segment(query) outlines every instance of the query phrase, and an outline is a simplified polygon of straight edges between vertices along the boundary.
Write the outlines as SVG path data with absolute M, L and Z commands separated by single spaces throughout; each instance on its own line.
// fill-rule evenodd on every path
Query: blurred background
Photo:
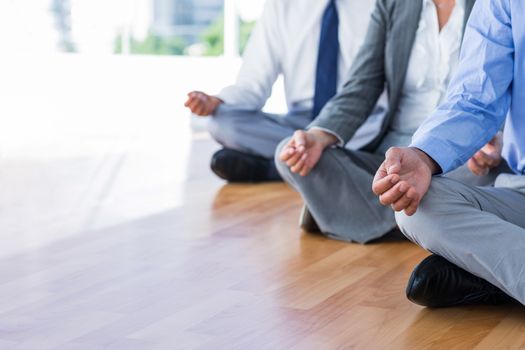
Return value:
M 199 90 L 214 93 L 234 81 L 241 62 L 241 55 L 253 27 L 262 11 L 264 0 L 0 0 L 0 231 L 4 237 L 0 253 L 12 253 L 81 232 L 85 232 L 184 206 L 188 179 L 223 186 L 208 171 L 209 156 L 216 146 L 205 132 L 205 120 L 194 117 L 183 107 L 188 91 Z M 282 83 L 278 82 L 265 110 L 280 112 L 285 110 Z
M 262 9 L 263 0 L 242 1 L 237 0 L 93 0 L 1 0 L 0 5 L 0 36 L 2 43 L 2 50 L 13 52 L 38 53 L 61 52 L 87 54 L 133 54 L 203 56 L 238 55 L 243 49 L 250 32 Z

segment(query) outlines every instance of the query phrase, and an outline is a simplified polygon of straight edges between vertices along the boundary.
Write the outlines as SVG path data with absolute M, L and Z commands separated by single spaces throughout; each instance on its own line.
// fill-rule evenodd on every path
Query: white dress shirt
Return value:
M 311 109 L 313 104 L 315 77 L 322 17 L 329 0 L 267 0 L 263 13 L 252 33 L 244 54 L 242 66 L 235 84 L 224 89 L 217 96 L 227 103 L 249 109 L 262 109 L 270 95 L 272 87 L 278 76 L 283 73 L 287 105 L 289 109 Z M 338 89 L 343 85 L 351 64 L 364 39 L 375 0 L 336 0 L 339 19 L 339 37 L 340 51 L 338 71 Z
M 458 0 L 447 23 L 440 32 L 436 6 L 432 0 L 423 0 L 422 12 L 414 44 L 411 54 L 399 107 L 390 127 L 395 132 L 411 136 L 428 116 L 429 117 L 444 98 L 451 77 L 458 64 L 463 28 L 465 8 L 465 0 Z

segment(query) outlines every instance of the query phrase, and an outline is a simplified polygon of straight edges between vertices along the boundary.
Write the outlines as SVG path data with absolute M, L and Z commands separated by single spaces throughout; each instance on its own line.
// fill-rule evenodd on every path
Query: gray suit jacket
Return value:
M 340 136 L 345 143 L 351 139 L 359 127 L 363 125 L 373 110 L 386 85 L 388 96 L 389 108 L 377 137 L 361 149 L 372 152 L 379 145 L 387 130 L 391 121 L 397 110 L 402 92 L 404 81 L 422 10 L 422 0 L 377 0 L 365 40 L 351 68 L 349 78 L 340 92 L 329 101 L 315 120 L 310 124 L 308 128 L 315 126 L 329 130 Z M 465 25 L 476 0 L 465 0 Z

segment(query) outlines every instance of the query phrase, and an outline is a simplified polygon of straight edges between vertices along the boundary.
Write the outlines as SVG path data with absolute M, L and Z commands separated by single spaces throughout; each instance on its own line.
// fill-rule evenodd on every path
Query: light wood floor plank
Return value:
M 282 183 L 251 185 L 225 185 L 208 171 L 207 160 L 216 147 L 210 140 L 200 137 L 187 142 L 187 165 L 173 167 L 171 151 L 139 144 L 117 148 L 121 154 L 96 154 L 86 158 L 60 159 L 48 164 L 32 160 L 0 160 L 0 182 L 7 185 L 0 188 L 0 240 L 7 243 L 0 248 L 0 349 L 115 350 L 153 349 L 317 349 L 468 349 L 519 348 L 524 346 L 525 310 L 518 306 L 494 307 L 470 307 L 434 310 L 412 304 L 405 297 L 406 282 L 414 266 L 429 253 L 405 240 L 389 239 L 364 245 L 329 240 L 320 235 L 302 232 L 296 225 L 302 203 L 299 195 Z M 36 191 L 41 210 L 29 216 L 29 207 L 18 208 L 11 200 L 22 187 L 18 177 L 26 179 L 25 186 Z M 56 198 L 36 189 L 46 184 L 55 188 Z M 114 181 L 107 178 L 116 168 L 118 172 Z M 33 172 L 48 174 L 39 179 Z

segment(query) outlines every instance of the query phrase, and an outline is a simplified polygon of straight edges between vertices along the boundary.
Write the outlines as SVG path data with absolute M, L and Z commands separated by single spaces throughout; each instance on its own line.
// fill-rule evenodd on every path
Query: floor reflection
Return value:
M 191 86 L 187 71 L 200 67 L 200 74 L 208 74 L 215 61 L 142 58 L 93 58 L 66 55 L 46 58 L 38 61 L 22 58 L 8 71 L 6 65 L 1 65 L 0 98 L 3 102 L 0 111 L 0 235 L 3 243 L 0 247 L 0 257 L 31 250 L 61 239 L 153 215 L 183 206 L 194 196 L 189 184 L 197 182 L 205 183 L 212 188 L 221 184 L 207 169 L 210 155 L 217 147 L 203 130 L 192 130 L 188 112 L 182 106 L 185 93 Z M 227 81 L 221 74 L 206 88 L 213 89 Z M 32 86 L 22 83 L 32 74 Z M 99 70 L 95 76 L 91 70 L 94 66 Z M 99 78 L 102 74 L 105 78 L 103 83 Z M 234 66 L 224 70 L 232 72 Z

